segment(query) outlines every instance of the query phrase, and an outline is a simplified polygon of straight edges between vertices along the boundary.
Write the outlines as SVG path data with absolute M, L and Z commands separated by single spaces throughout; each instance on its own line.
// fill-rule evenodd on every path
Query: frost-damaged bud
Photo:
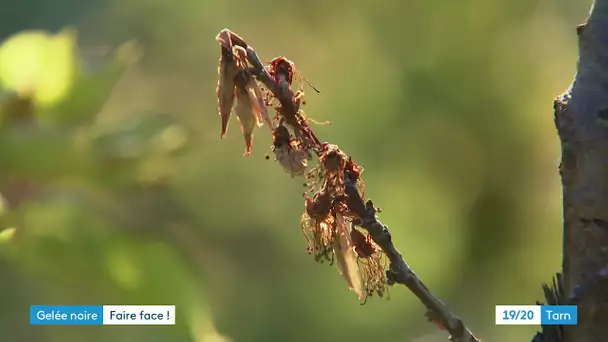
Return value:
M 346 155 L 341 151 L 337 145 L 329 144 L 324 145 L 325 151 L 320 157 L 320 161 L 323 165 L 324 169 L 328 172 L 334 172 L 343 170 L 346 168 L 348 159 Z
M 288 86 L 292 84 L 293 80 L 295 66 L 293 62 L 289 60 L 282 56 L 279 56 L 270 61 L 269 66 L 269 73 L 274 79 L 277 84 L 281 85 L 281 81 L 287 82 Z
M 375 295 L 382 298 L 385 294 L 388 295 L 388 286 L 385 272 L 386 266 L 386 259 L 384 254 L 377 244 L 373 240 L 369 234 L 365 235 L 357 229 L 352 227 L 350 235 L 353 246 L 353 250 L 357 255 L 360 267 L 363 286 L 366 301 L 368 297 Z
M 345 170 L 351 178 L 351 181 L 355 182 L 358 190 L 362 198 L 365 198 L 365 185 L 361 176 L 363 171 L 363 167 L 359 166 L 349 157 L 346 165 Z
M 308 126 L 307 122 L 305 121 L 300 112 L 300 99 L 294 97 L 291 88 L 295 67 L 294 63 L 283 57 L 275 57 L 270 63 L 268 67 L 268 72 L 281 90 L 280 93 L 285 97 L 276 99 L 279 101 L 279 106 L 275 108 L 282 119 L 290 126 L 294 129 L 296 136 L 299 135 L 310 141 L 303 140 L 313 147 L 318 141 Z M 288 101 L 286 97 L 289 93 L 292 98 Z M 276 94 L 271 94 L 271 98 Z M 267 99 L 268 103 L 272 102 Z
M 278 56 L 269 62 L 269 74 L 272 76 L 276 83 L 282 86 L 281 82 L 284 81 L 290 86 L 292 85 L 293 81 L 295 75 L 299 76 L 300 80 L 305 82 L 313 89 L 318 93 L 321 91 L 311 84 L 300 72 L 295 65 L 295 63 L 282 56 Z
M 218 70 L 219 77 L 217 90 L 218 106 L 219 114 L 221 118 L 221 137 L 223 138 L 226 133 L 235 97 L 235 77 L 238 71 L 237 62 L 235 57 L 233 54 L 233 47 L 229 30 L 222 30 L 215 39 L 221 44 L 221 55 Z
M 276 157 L 276 159 L 286 172 L 290 174 L 292 177 L 299 176 L 303 176 L 306 171 L 308 166 L 308 161 L 313 157 L 307 149 L 303 148 L 300 142 L 291 138 L 291 135 L 288 130 L 284 125 L 281 124 L 275 128 L 273 134 L 273 145 L 272 150 Z

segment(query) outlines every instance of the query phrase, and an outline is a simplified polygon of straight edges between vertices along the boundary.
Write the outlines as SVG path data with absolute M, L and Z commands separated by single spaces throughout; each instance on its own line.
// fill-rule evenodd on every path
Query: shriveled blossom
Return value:
M 366 298 L 376 295 L 379 297 L 383 297 L 388 294 L 388 286 L 385 272 L 387 261 L 384 254 L 376 243 L 374 242 L 369 234 L 364 234 L 356 228 L 352 226 L 350 233 L 354 251 L 356 253 L 361 271 L 362 282 Z
M 307 191 L 313 193 L 322 187 L 324 183 L 324 173 L 323 169 L 321 165 L 318 164 L 313 167 L 309 169 L 305 176 L 306 181 L 305 186 L 307 187 Z
M 274 79 L 276 83 L 280 85 L 282 81 L 283 82 L 290 86 L 292 85 L 295 68 L 295 64 L 291 61 L 282 56 L 278 56 L 271 60 L 268 67 L 269 73 Z
M 341 151 L 337 145 L 325 144 L 324 150 L 319 159 L 319 162 L 323 169 L 325 183 L 332 198 L 337 198 L 345 195 L 344 172 L 347 164 L 348 158 L 345 153 Z
M 288 129 L 284 125 L 280 124 L 273 130 L 273 143 L 272 150 L 275 155 L 276 159 L 286 172 L 290 174 L 292 178 L 298 176 L 303 176 L 307 170 L 308 165 L 308 161 L 312 159 L 312 155 L 309 150 L 305 149 L 300 141 L 292 137 Z
M 309 190 L 314 191 L 319 189 L 327 183 L 328 188 L 332 194 L 333 198 L 340 198 L 345 196 L 344 187 L 344 175 L 347 171 L 356 181 L 356 185 L 362 198 L 365 198 L 365 185 L 361 177 L 363 168 L 358 165 L 340 149 L 337 145 L 329 144 L 323 144 L 322 151 L 319 158 L 319 163 L 307 173 L 306 177 L 309 182 Z
M 347 283 L 350 289 L 354 291 L 361 300 L 365 297 L 364 286 L 352 239 L 349 232 L 349 220 L 342 215 L 333 205 L 330 194 L 326 189 L 317 192 L 313 198 L 305 195 L 306 203 L 306 211 L 302 216 L 301 225 L 303 233 L 308 243 L 308 252 L 313 255 L 316 261 L 320 262 L 329 261 L 333 264 L 335 263 L 340 273 Z
M 314 169 L 317 173 L 309 190 L 314 193 L 312 198 L 305 194 L 305 212 L 301 221 L 304 234 L 309 242 L 308 251 L 315 256 L 315 260 L 333 259 L 332 240 L 335 235 L 331 230 L 334 218 L 339 213 L 338 209 L 342 209 L 341 201 L 344 196 L 344 181 L 343 176 L 340 176 L 340 170 L 346 166 L 346 156 L 342 153 L 335 153 L 340 150 L 335 145 L 327 145 L 325 150 L 321 155 L 319 159 L 319 165 Z M 308 177 L 315 175 L 309 173 Z
M 314 197 L 306 196 L 306 211 L 302 218 L 302 228 L 308 242 L 308 251 L 315 256 L 315 260 L 336 260 L 339 271 L 347 282 L 350 288 L 362 298 L 374 295 L 383 296 L 386 291 L 386 279 L 384 273 L 383 254 L 368 235 L 367 239 L 355 228 L 353 222 L 359 218 L 355 212 L 347 206 L 345 187 L 345 174 L 349 174 L 352 180 L 356 181 L 361 196 L 363 196 L 364 186 L 361 176 L 362 169 L 349 158 L 336 145 L 324 144 L 320 155 L 318 165 L 307 173 L 307 178 L 310 182 L 308 191 L 314 192 Z
M 301 219 L 301 227 L 308 244 L 307 250 L 309 254 L 313 255 L 315 260 L 320 262 L 327 261 L 333 262 L 333 253 L 332 240 L 334 236 L 332 229 L 334 228 L 333 224 L 334 218 L 332 214 L 332 207 L 331 199 L 327 191 L 318 191 L 312 198 L 305 194 L 305 211 Z
M 272 105 L 274 99 L 279 102 L 275 107 L 275 111 L 277 112 L 277 116 L 293 129 L 296 138 L 301 141 L 304 148 L 317 148 L 321 147 L 321 143 L 312 130 L 301 109 L 303 102 L 304 93 L 301 89 L 295 93 L 290 92 L 295 72 L 299 74 L 293 62 L 283 57 L 276 57 L 270 63 L 268 67 L 269 74 L 282 92 L 291 94 L 291 99 L 288 101 L 280 101 L 274 97 L 272 93 L 268 94 L 265 101 L 268 106 Z
M 280 83 L 281 79 L 287 82 L 291 86 L 295 75 L 299 76 L 300 79 L 305 82 L 313 89 L 318 93 L 321 92 L 309 82 L 300 72 L 296 67 L 295 63 L 282 56 L 279 56 L 270 61 L 268 68 L 270 75 L 274 78 L 275 82 Z

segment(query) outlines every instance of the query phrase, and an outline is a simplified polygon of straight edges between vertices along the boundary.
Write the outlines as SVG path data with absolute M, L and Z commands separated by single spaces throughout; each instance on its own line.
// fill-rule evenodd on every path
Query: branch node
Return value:
M 583 23 L 576 26 L 576 31 L 578 36 L 582 35 L 587 27 L 588 25 L 587 23 Z

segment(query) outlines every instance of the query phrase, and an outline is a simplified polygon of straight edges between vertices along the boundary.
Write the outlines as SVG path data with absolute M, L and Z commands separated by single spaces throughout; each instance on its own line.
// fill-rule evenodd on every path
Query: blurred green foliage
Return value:
M 265 61 L 281 54 L 291 59 L 322 93 L 308 92 L 306 114 L 318 121 L 330 120 L 330 125 L 314 127 L 320 137 L 337 144 L 364 166 L 367 194 L 383 209 L 382 220 L 389 225 L 399 250 L 428 286 L 454 309 L 482 340 L 498 342 L 530 340 L 536 327 L 494 327 L 494 304 L 529 304 L 541 298 L 540 284 L 559 270 L 561 250 L 561 193 L 557 169 L 559 147 L 553 124 L 551 100 L 568 86 L 575 69 L 576 51 L 574 25 L 582 21 L 591 3 L 560 0 L 532 1 L 344 2 L 300 1 L 193 1 L 169 2 L 156 0 L 58 1 L 24 0 L 3 5 L 0 57 L 0 194 L 0 340 L 4 342 L 191 341 L 401 341 L 428 342 L 445 340 L 445 334 L 424 321 L 422 306 L 405 288 L 392 288 L 390 301 L 371 300 L 362 308 L 335 270 L 317 264 L 306 254 L 298 220 L 303 209 L 301 181 L 291 179 L 274 163 L 263 159 L 271 140 L 264 128 L 258 129 L 252 157 L 242 157 L 242 139 L 236 125 L 230 126 L 227 138 L 221 140 L 215 92 L 219 49 L 213 37 L 226 26 L 250 42 Z M 27 322 L 30 304 L 176 304 L 177 324 L 172 327 L 31 327 Z

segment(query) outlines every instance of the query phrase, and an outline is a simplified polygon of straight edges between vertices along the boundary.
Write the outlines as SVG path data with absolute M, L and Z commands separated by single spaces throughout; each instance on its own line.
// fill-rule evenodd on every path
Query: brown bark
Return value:
M 564 326 L 564 342 L 608 342 L 608 134 L 608 0 L 595 0 L 587 22 L 577 27 L 579 46 L 579 57 L 576 77 L 567 92 L 555 100 L 555 122 L 561 142 L 562 158 L 560 166 L 563 188 L 564 241 L 563 250 L 563 295 L 568 303 L 578 305 L 578 326 Z

